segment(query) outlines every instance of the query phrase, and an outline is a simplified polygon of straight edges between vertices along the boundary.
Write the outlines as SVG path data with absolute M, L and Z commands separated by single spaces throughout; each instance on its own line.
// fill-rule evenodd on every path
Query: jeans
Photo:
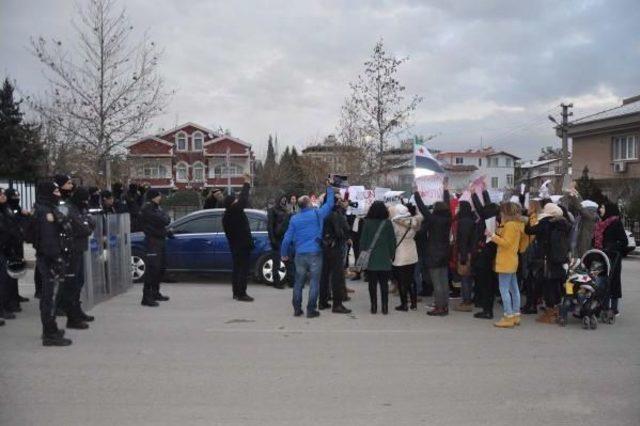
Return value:
M 434 291 L 434 302 L 436 308 L 448 308 L 449 296 L 449 290 L 448 267 L 444 266 L 446 267 L 429 268 L 429 272 L 431 279 L 433 283 Z
M 508 316 L 520 313 L 520 292 L 518 286 L 517 273 L 499 273 L 498 276 L 499 284 L 499 288 L 502 300 L 504 314 Z
M 473 276 L 469 275 L 470 276 L 465 276 L 461 277 L 461 292 L 462 302 L 467 303 L 471 303 L 473 299 L 473 289 L 474 281 Z
M 292 303 L 295 311 L 300 311 L 302 303 L 302 294 L 305 282 L 308 276 L 310 284 L 307 308 L 307 313 L 317 310 L 317 303 L 319 292 L 319 282 L 322 269 L 322 253 L 303 253 L 295 255 L 295 280 Z

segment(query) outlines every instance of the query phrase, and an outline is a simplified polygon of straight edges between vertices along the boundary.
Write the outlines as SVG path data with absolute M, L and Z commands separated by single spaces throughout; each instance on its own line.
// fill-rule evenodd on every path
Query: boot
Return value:
M 381 311 L 383 315 L 387 315 L 388 313 L 388 303 L 383 302 L 381 307 Z
M 5 323 L 4 319 L 0 319 L 0 326 L 4 326 L 5 324 Z
M 91 322 L 95 320 L 95 317 L 91 315 L 86 314 L 82 309 L 81 306 L 78 306 L 79 311 L 78 312 L 79 316 L 83 321 L 87 322 Z
M 154 296 L 154 300 L 159 301 L 168 301 L 171 299 L 167 296 L 163 295 L 158 291 Z
M 515 325 L 513 316 L 508 316 L 504 315 L 498 322 L 494 323 L 494 326 L 500 328 L 513 328 Z
M 333 313 L 346 314 L 350 314 L 352 311 L 342 305 L 338 305 L 337 307 L 334 303 L 334 306 L 332 310 Z
M 514 314 L 513 318 L 514 324 L 516 326 L 520 326 L 521 320 L 521 314 L 519 313 L 515 314 Z
M 371 303 L 371 309 L 370 307 L 371 314 L 376 314 L 377 312 L 377 302 L 376 300 L 372 300 Z
M 6 320 L 11 320 L 16 318 L 15 314 L 7 310 L 4 310 L 0 309 L 0 318 L 2 318 Z
M 369 283 L 369 291 L 370 299 L 371 313 L 376 315 L 377 311 L 377 287 Z
M 68 318 L 66 326 L 67 329 L 74 329 L 81 330 L 88 329 L 89 325 L 85 322 L 78 318 L 75 318 L 71 317 L 73 318 Z
M 417 301 L 418 301 L 416 289 L 412 286 L 412 287 L 410 290 L 410 309 L 413 310 L 417 310 Z
M 57 334 L 52 334 L 54 335 L 46 335 L 42 337 L 42 342 L 43 346 L 68 346 L 72 344 L 72 340 L 62 337 Z
M 400 311 L 407 312 L 408 310 L 408 308 L 406 304 L 401 304 L 395 308 L 396 311 Z
M 158 302 L 156 301 L 154 296 L 153 285 L 150 283 L 145 282 L 143 288 L 143 295 L 141 303 L 142 306 L 156 307 L 159 306 Z

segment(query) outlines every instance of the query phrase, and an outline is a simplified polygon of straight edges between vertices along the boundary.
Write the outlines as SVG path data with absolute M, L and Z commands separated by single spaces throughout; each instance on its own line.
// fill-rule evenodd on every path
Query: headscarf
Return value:
M 543 209 L 542 213 L 538 215 L 538 221 L 539 221 L 547 217 L 555 218 L 557 217 L 561 217 L 563 216 L 563 212 L 561 208 L 557 205 L 551 202 L 548 202 L 543 208 Z

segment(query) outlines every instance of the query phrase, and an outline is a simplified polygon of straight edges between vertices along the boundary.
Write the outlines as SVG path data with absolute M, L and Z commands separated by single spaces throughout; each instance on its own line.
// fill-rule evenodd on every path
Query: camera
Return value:
M 359 205 L 358 202 L 351 202 L 351 201 L 348 203 L 349 207 L 354 208 L 358 208 Z
M 348 178 L 346 175 L 330 174 L 329 173 L 328 177 L 331 186 L 338 188 L 347 188 L 350 186 L 348 182 Z

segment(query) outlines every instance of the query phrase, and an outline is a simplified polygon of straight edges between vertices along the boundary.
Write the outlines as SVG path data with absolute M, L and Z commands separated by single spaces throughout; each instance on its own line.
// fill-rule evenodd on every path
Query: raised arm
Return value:
M 415 191 L 414 194 L 415 201 L 418 208 L 424 219 L 425 221 L 430 215 L 430 213 L 427 207 L 424 203 L 418 191 Z
M 319 214 L 322 220 L 323 220 L 330 214 L 333 209 L 335 203 L 334 188 L 328 185 L 326 192 L 325 200 L 324 204 L 319 208 Z
M 245 181 L 243 185 L 242 189 L 238 198 L 237 208 L 243 210 L 248 206 L 249 202 L 250 179 L 250 175 L 245 175 Z

